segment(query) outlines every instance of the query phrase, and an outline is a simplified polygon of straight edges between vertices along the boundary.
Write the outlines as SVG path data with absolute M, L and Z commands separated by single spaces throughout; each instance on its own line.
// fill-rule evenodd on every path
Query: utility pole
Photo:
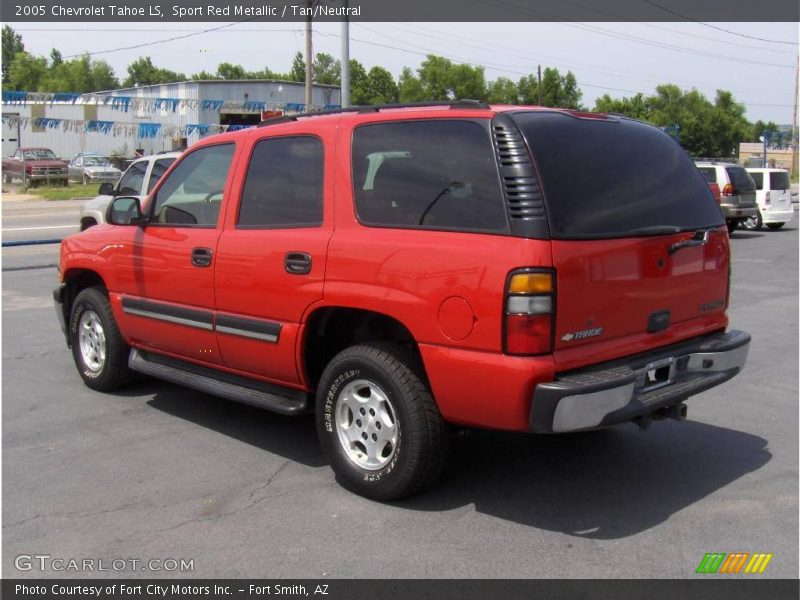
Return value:
M 311 111 L 312 102 L 312 63 L 313 59 L 312 52 L 312 12 L 313 0 L 306 0 L 307 15 L 305 26 L 305 53 L 306 57 L 305 72 L 305 112 Z
M 342 108 L 346 108 L 350 106 L 350 76 L 349 53 L 349 18 L 347 15 L 348 0 L 343 0 L 343 4 L 345 9 L 345 13 L 341 27 L 341 89 L 340 93 L 341 97 L 340 102 Z
M 542 104 L 542 84 L 541 65 L 538 65 L 538 87 L 537 85 L 538 93 L 538 103 L 540 107 Z
M 795 83 L 794 106 L 792 128 L 791 139 L 792 155 L 791 172 L 793 176 L 797 173 L 798 165 L 798 141 L 797 143 L 798 129 L 797 119 L 798 113 L 798 95 L 800 91 L 798 87 L 799 84 L 798 79 L 800 76 L 800 56 L 798 56 L 796 66 Z

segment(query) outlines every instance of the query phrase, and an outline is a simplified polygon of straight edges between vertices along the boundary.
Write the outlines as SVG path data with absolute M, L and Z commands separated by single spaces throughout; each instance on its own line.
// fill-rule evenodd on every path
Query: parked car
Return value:
M 745 169 L 739 165 L 728 163 L 706 162 L 696 162 L 697 167 L 708 183 L 717 183 L 721 192 L 721 208 L 730 232 L 734 231 L 741 222 L 758 214 L 758 206 L 756 202 L 755 185 Z
M 120 195 L 135 196 L 142 201 L 180 154 L 180 152 L 169 152 L 140 158 L 131 163 L 131 164 L 116 184 L 106 183 L 101 184 L 98 196 L 82 205 L 79 216 L 80 227 L 82 231 L 94 225 L 106 222 L 106 211 L 113 198 Z
M 585 431 L 631 421 L 646 429 L 654 419 L 685 419 L 687 398 L 731 379 L 744 367 L 751 336 L 726 327 L 730 280 L 729 240 L 724 220 L 702 176 L 678 144 L 658 128 L 628 118 L 536 107 L 493 107 L 474 100 L 427 106 L 360 107 L 330 114 L 280 117 L 249 130 L 206 137 L 184 153 L 143 203 L 138 196 L 116 196 L 108 211 L 109 224 L 67 237 L 61 244 L 58 287 L 54 291 L 57 313 L 80 376 L 91 389 L 112 393 L 139 372 L 288 415 L 315 411 L 319 439 L 341 484 L 358 493 L 381 501 L 403 497 L 431 485 L 444 469 L 448 454 L 450 424 L 540 433 Z
M 770 229 L 779 229 L 786 223 L 791 221 L 794 215 L 794 210 L 792 206 L 789 175 L 788 170 L 771 168 L 748 168 L 747 170 L 756 185 L 756 200 L 760 211 L 756 215 L 745 220 L 742 224 L 745 229 L 752 230 L 759 230 L 764 224 Z
M 68 182 L 67 162 L 57 158 L 54 152 L 47 148 L 35 147 L 17 148 L 13 156 L 2 160 L 3 175 L 5 183 L 10 183 L 15 179 L 25 180 L 29 185 L 33 186 L 43 182 L 50 184 L 67 186 Z
M 95 153 L 84 153 L 75 155 L 68 165 L 70 179 L 81 182 L 85 185 L 102 182 L 116 182 L 119 178 L 122 172 L 112 165 L 109 158 Z

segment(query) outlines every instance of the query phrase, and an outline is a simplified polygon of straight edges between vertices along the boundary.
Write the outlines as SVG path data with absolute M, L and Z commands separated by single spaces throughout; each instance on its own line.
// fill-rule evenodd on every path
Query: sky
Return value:
M 412 23 L 350 23 L 350 57 L 359 60 L 367 69 L 378 64 L 398 76 L 405 65 L 416 69 L 430 52 L 455 61 L 485 66 L 487 81 L 503 75 L 514 80 L 536 71 L 537 65 L 573 71 L 583 93 L 582 102 L 591 108 L 597 96 L 619 97 L 653 93 L 657 84 L 674 83 L 687 90 L 695 88 L 712 100 L 718 88 L 732 91 L 736 100 L 745 104 L 747 119 L 791 124 L 794 99 L 799 34 L 798 23 Z M 202 70 L 213 72 L 221 61 L 240 64 L 250 71 L 268 67 L 274 71 L 288 72 L 295 52 L 304 50 L 303 23 L 238 23 L 213 31 L 203 31 L 227 25 L 218 23 L 16 23 L 11 25 L 22 37 L 27 51 L 46 56 L 54 46 L 66 57 L 87 52 L 110 63 L 120 80 L 126 76 L 126 66 L 139 56 L 150 56 L 156 65 L 189 75 Z M 341 24 L 316 22 L 312 36 L 314 51 L 341 56 Z M 152 42 L 189 34 L 193 36 L 163 43 Z M 148 45 L 127 50 L 107 51 L 142 44 Z

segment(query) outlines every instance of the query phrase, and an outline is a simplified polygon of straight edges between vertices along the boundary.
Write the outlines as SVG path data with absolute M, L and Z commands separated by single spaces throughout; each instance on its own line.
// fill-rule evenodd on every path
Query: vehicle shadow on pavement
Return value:
M 734 240 L 737 239 L 753 239 L 763 237 L 767 234 L 763 233 L 754 231 L 743 231 L 737 230 L 732 233 L 729 233 L 729 238 Z
M 771 459 L 767 440 L 747 433 L 697 422 L 659 422 L 644 434 L 630 424 L 607 430 L 578 434 L 547 436 L 471 430 L 456 439 L 448 470 L 440 483 L 427 493 L 401 502 L 396 506 L 412 510 L 443 511 L 474 503 L 477 512 L 525 525 L 589 539 L 614 539 L 626 537 L 654 527 L 676 513 L 743 476 L 760 468 Z
M 159 382 L 156 394 L 146 403 L 151 407 L 261 449 L 310 467 L 320 467 L 328 464 L 318 444 L 313 415 L 307 415 L 288 417 L 246 405 L 165 383 Z

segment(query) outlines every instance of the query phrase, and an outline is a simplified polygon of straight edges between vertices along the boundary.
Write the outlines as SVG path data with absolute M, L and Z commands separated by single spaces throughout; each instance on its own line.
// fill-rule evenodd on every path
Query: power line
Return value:
M 721 31 L 736 36 L 769 43 L 798 46 L 798 42 L 792 42 L 780 40 L 775 40 L 758 37 L 740 33 L 707 23 L 700 21 L 661 5 L 651 0 L 640 0 L 643 2 L 666 12 L 682 18 L 688 21 L 694 22 L 709 28 Z

